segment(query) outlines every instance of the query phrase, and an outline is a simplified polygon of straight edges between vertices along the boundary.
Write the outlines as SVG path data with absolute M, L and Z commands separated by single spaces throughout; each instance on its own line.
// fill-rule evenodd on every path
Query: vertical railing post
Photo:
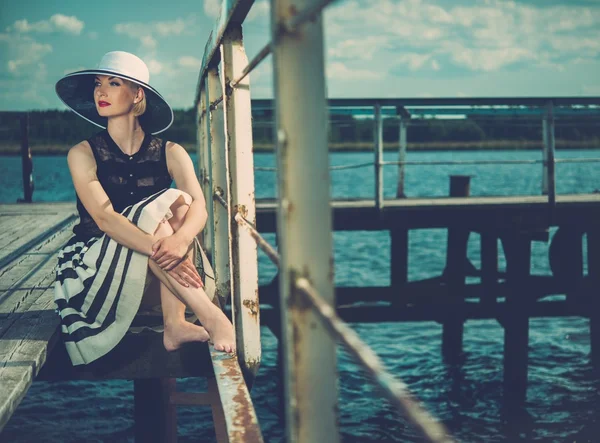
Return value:
M 213 253 L 215 244 L 214 235 L 214 210 L 213 187 L 212 160 L 212 146 L 213 142 L 212 137 L 212 117 L 211 100 L 215 99 L 215 91 L 210 91 L 209 84 L 208 72 L 204 81 L 204 85 L 206 109 L 205 119 L 204 137 L 206 141 L 205 145 L 205 164 L 206 168 L 205 183 L 204 189 L 208 215 L 205 231 L 205 237 L 206 244 L 204 245 L 210 257 L 213 268 L 215 263 Z
M 334 306 L 332 232 L 327 124 L 326 91 L 324 72 L 323 22 L 321 13 L 315 14 L 311 20 L 293 33 L 283 31 L 282 21 L 289 19 L 306 8 L 314 7 L 318 0 L 271 0 L 273 53 L 274 95 L 276 106 L 276 140 L 278 167 L 278 241 L 281 253 L 280 284 L 284 377 L 285 381 L 287 442 L 329 442 L 339 442 L 337 395 L 336 345 L 333 339 L 307 304 L 302 294 L 295 286 L 296 278 L 301 277 L 307 278 L 324 300 Z
M 383 124 L 381 112 L 381 105 L 377 102 L 374 107 L 374 130 L 375 160 L 374 164 L 375 178 L 375 200 L 376 208 L 380 210 L 383 206 L 383 164 L 382 166 L 383 158 Z
M 225 208 L 219 203 L 214 201 L 214 194 L 219 192 L 227 202 L 229 196 L 226 159 L 226 116 L 222 101 L 210 113 L 210 126 L 211 178 L 212 184 L 208 198 L 212 201 L 213 209 L 213 221 L 214 247 L 212 253 L 213 264 L 215 273 L 216 294 L 219 298 L 223 306 L 231 292 L 230 241 L 230 215 L 229 208 Z M 211 100 L 220 97 L 224 89 L 217 64 L 207 71 L 208 87 L 208 94 Z
M 32 196 L 34 188 L 33 175 L 32 176 L 33 169 L 32 158 L 28 140 L 29 113 L 26 112 L 21 115 L 20 121 L 21 131 L 21 147 L 22 169 L 22 176 L 24 196 L 23 200 L 19 199 L 20 202 L 32 203 Z
M 232 306 L 236 331 L 237 348 L 247 381 L 251 381 L 257 373 L 261 358 L 260 328 L 259 311 L 257 249 L 256 242 L 247 230 L 232 221 L 231 228 L 232 278 Z M 256 223 L 252 139 L 251 100 L 249 78 L 247 75 L 233 90 L 224 90 L 224 104 L 226 115 L 228 164 L 230 185 L 230 208 L 233 215 L 238 213 L 252 223 Z M 224 36 L 222 57 L 225 85 L 242 74 L 243 70 L 249 63 L 245 52 L 241 25 L 230 25 Z
M 200 92 L 200 99 L 198 103 L 197 110 L 197 158 L 200 184 L 207 203 L 207 211 L 210 215 L 202 232 L 202 242 L 203 246 L 212 257 L 212 219 L 210 213 L 209 202 L 208 202 L 210 194 L 209 189 L 209 171 L 208 162 L 209 140 L 210 137 L 208 129 L 207 121 L 210 117 L 207 102 L 206 84 L 205 79 L 201 79 L 202 88 Z
M 555 128 L 553 102 L 549 101 L 546 106 L 543 128 L 544 136 L 544 164 L 543 187 L 543 193 L 548 195 L 548 200 L 551 205 L 554 205 L 556 197 L 555 174 Z
M 407 144 L 407 134 L 408 118 L 406 110 L 403 108 L 398 110 L 399 117 L 399 151 L 398 162 L 406 162 Z M 396 194 L 397 198 L 402 198 L 406 197 L 405 190 L 405 164 L 400 163 L 398 167 L 398 179 L 397 192 Z

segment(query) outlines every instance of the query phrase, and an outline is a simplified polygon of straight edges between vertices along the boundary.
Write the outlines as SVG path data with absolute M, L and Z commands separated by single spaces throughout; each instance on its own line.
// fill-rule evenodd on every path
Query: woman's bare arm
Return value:
M 67 158 L 68 163 L 75 189 L 79 198 L 100 229 L 110 237 L 119 243 L 129 248 L 149 256 L 152 252 L 152 246 L 156 239 L 151 235 L 144 232 L 119 213 L 114 210 L 110 200 L 99 181 L 96 174 L 97 168 L 94 157 L 88 142 L 84 141 L 70 149 Z
M 154 246 L 154 253 L 151 257 L 161 268 L 169 270 L 184 257 L 195 236 L 204 228 L 208 216 L 204 196 L 194 170 L 192 161 L 184 148 L 177 144 L 169 142 L 167 146 L 167 161 L 169 172 L 175 181 L 177 188 L 189 194 L 192 198 L 192 202 L 179 229 L 172 235 L 159 240 Z
M 187 243 L 191 243 L 193 239 L 204 227 L 208 217 L 205 199 L 194 169 L 193 163 L 189 155 L 181 145 L 174 143 L 167 144 L 167 158 L 169 171 L 175 182 L 177 189 L 181 190 L 189 194 L 193 200 L 187 213 L 183 224 L 175 234 L 184 239 Z

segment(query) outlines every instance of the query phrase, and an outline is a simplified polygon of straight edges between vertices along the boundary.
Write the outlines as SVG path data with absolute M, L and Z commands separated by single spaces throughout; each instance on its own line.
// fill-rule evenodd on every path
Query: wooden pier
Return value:
M 236 357 L 215 351 L 205 343 L 191 343 L 174 352 L 166 352 L 161 334 L 147 329 L 138 333 L 129 332 L 111 353 L 89 365 L 73 367 L 60 338 L 59 318 L 53 302 L 55 271 L 58 251 L 72 235 L 71 229 L 78 219 L 74 203 L 0 204 L 0 433 L 34 381 L 128 379 L 134 382 L 135 439 L 139 442 L 175 442 L 177 437 L 176 405 L 205 405 L 212 408 L 216 435 L 219 442 L 263 441 L 244 377 Z M 208 393 L 184 393 L 176 391 L 175 380 L 181 377 L 205 377 L 208 381 Z M 147 325 L 153 321 L 152 317 L 137 315 L 133 325 Z
M 600 363 L 600 335 L 598 287 L 600 272 L 600 239 L 598 224 L 600 217 L 600 194 L 557 196 L 555 205 L 550 208 L 546 197 L 453 197 L 430 199 L 386 199 L 384 209 L 377 210 L 373 201 L 336 201 L 331 204 L 335 230 L 388 230 L 391 236 L 391 285 L 386 287 L 336 287 L 337 312 L 343 320 L 354 322 L 436 321 L 444 325 L 442 352 L 447 362 L 456 362 L 461 356 L 463 324 L 470 319 L 497 319 L 505 329 L 505 400 L 513 404 L 524 402 L 527 387 L 528 323 L 530 317 L 582 316 L 590 318 L 592 353 L 595 364 Z M 216 426 L 227 433 L 220 399 L 231 389 L 220 390 L 218 374 L 237 366 L 237 360 L 212 357 L 206 344 L 191 344 L 173 353 L 167 353 L 162 344 L 162 335 L 154 332 L 129 334 L 109 355 L 86 367 L 72 367 L 59 338 L 59 319 L 54 311 L 53 286 L 56 253 L 71 235 L 71 229 L 76 220 L 75 206 L 70 203 L 0 205 L 0 319 L 0 385 L 0 428 L 5 425 L 34 380 L 95 380 L 120 378 L 135 380 L 136 441 L 150 441 L 150 435 L 174 435 L 175 404 L 208 404 L 213 406 Z M 551 226 L 573 233 L 575 240 L 587 233 L 588 251 L 588 275 L 568 273 L 535 277 L 529 273 L 531 241 L 556 241 L 547 234 Z M 447 273 L 424 281 L 409 281 L 407 276 L 408 250 L 407 236 L 410 229 L 448 228 Z M 278 286 L 274 283 L 260 288 L 262 322 L 279 335 Z M 173 379 L 190 376 L 209 377 L 210 392 L 200 395 L 176 393 Z M 257 225 L 261 232 L 273 232 L 276 227 L 274 201 L 257 203 Z M 481 235 L 481 270 L 467 264 L 465 232 Z M 565 262 L 582 266 L 581 249 L 574 243 L 558 252 L 568 255 Z M 505 273 L 498 270 L 498 241 L 503 245 L 507 264 Z M 247 396 L 246 386 L 239 371 L 238 388 Z M 566 294 L 562 300 L 545 300 L 551 294 Z M 479 282 L 466 284 L 466 276 L 479 277 Z M 450 239 L 457 230 L 463 231 L 456 241 Z M 152 417 L 153 427 L 140 417 Z
M 390 286 L 366 287 L 336 287 L 336 302 L 338 315 L 347 322 L 435 321 L 443 325 L 442 355 L 449 364 L 461 360 L 463 328 L 466 321 L 472 319 L 496 319 L 505 329 L 504 371 L 505 401 L 508 405 L 522 405 L 526 397 L 529 323 L 530 317 L 551 317 L 578 316 L 589 318 L 593 361 L 600 364 L 600 326 L 598 289 L 600 244 L 599 240 L 600 194 L 558 195 L 554 204 L 548 204 L 548 196 L 459 197 L 385 200 L 383 209 L 377 209 L 374 200 L 332 201 L 334 230 L 389 231 L 391 239 Z M 448 230 L 446 267 L 442 275 L 419 281 L 408 281 L 408 230 L 442 228 Z M 278 287 L 276 278 L 272 284 L 261 288 L 261 320 L 279 336 Z M 549 242 L 550 262 L 554 264 L 551 275 L 532 275 L 530 269 L 532 241 Z M 276 232 L 276 203 L 269 201 L 257 203 L 257 224 L 260 232 Z M 477 270 L 467 259 L 467 241 L 470 233 L 478 234 L 481 244 L 481 266 Z M 588 257 L 588 274 L 584 276 L 583 235 L 587 235 Z M 498 270 L 500 244 L 506 260 L 506 271 Z M 559 227 L 556 235 L 550 238 L 549 227 Z M 466 284 L 466 277 L 478 277 L 479 281 Z M 546 299 L 551 295 L 565 295 L 561 298 Z

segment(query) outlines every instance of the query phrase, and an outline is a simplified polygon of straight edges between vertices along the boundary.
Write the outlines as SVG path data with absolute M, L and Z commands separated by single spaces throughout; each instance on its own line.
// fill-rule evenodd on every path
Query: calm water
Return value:
M 588 321 L 580 318 L 531 319 L 529 373 L 529 386 L 526 405 L 515 420 L 507 420 L 501 408 L 503 329 L 494 321 L 469 321 L 465 328 L 463 364 L 452 366 L 444 364 L 440 357 L 441 327 L 435 322 L 353 325 L 363 338 L 384 360 L 388 368 L 403 379 L 431 412 L 443 420 L 458 439 L 467 442 L 600 442 L 600 377 L 593 374 L 590 362 Z M 133 442 L 133 386 L 128 380 L 103 382 L 35 383 L 0 437 L 1 442 Z M 373 386 L 343 351 L 339 351 L 340 423 L 344 442 L 419 441 L 387 403 L 379 398 Z M 406 175 L 406 190 L 409 196 L 447 196 L 449 174 L 472 174 L 471 195 L 515 195 L 540 193 L 541 165 L 481 165 L 477 166 L 409 166 Z M 379 286 L 389 284 L 389 235 L 384 232 L 343 232 L 334 234 L 336 269 L 335 283 L 339 286 Z M 263 362 L 252 393 L 266 441 L 277 442 L 283 439 L 276 385 L 276 340 L 267 329 L 262 328 Z M 423 230 L 410 233 L 409 275 L 412 280 L 441 274 L 445 258 L 445 232 L 441 230 Z M 34 201 L 73 201 L 75 196 L 64 157 L 38 157 L 34 158 L 35 187 Z M 587 162 L 582 164 L 558 164 L 557 169 L 557 193 L 562 194 L 600 190 L 600 164 Z M 332 196 L 337 197 L 372 197 L 374 184 L 372 167 L 332 172 Z M 208 409 L 179 407 L 178 412 L 180 442 L 213 441 L 212 419 Z M 409 153 L 408 160 L 539 159 L 540 152 L 465 152 Z M 20 159 L 1 157 L 0 162 L 0 202 L 13 202 L 22 195 Z M 548 275 L 547 243 L 535 242 L 532 249 L 532 273 Z M 256 198 L 275 196 L 274 172 L 256 171 Z M 373 160 L 370 153 L 340 153 L 329 156 L 332 166 Z M 259 258 L 260 284 L 268 283 L 276 273 L 273 266 L 261 252 Z M 385 170 L 385 196 L 394 197 L 398 167 L 388 165 Z M 479 238 L 471 234 L 468 254 L 475 265 L 479 265 Z M 600 157 L 600 150 L 558 152 L 558 157 Z M 255 166 L 274 166 L 275 160 L 272 154 L 256 154 Z M 179 390 L 202 389 L 200 381 L 189 379 L 179 382 Z M 386 153 L 385 160 L 396 160 L 394 153 Z

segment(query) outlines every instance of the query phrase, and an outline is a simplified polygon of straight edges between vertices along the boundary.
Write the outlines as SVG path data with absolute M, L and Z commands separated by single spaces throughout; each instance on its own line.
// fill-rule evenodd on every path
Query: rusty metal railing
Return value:
M 317 314 L 320 321 L 333 337 L 337 339 L 368 375 L 378 386 L 384 396 L 399 410 L 427 441 L 440 443 L 453 441 L 445 427 L 434 419 L 427 411 L 420 406 L 404 382 L 392 375 L 385 367 L 381 360 L 359 336 L 355 331 L 339 318 L 332 306 L 321 298 L 307 278 L 300 277 L 294 283 L 295 288 L 302 294 L 306 301 Z M 260 248 L 279 269 L 281 260 L 278 253 L 262 236 L 251 223 L 244 219 L 241 215 L 237 214 L 234 220 L 248 229 Z M 220 192 L 215 192 L 214 197 L 224 208 L 227 204 Z

